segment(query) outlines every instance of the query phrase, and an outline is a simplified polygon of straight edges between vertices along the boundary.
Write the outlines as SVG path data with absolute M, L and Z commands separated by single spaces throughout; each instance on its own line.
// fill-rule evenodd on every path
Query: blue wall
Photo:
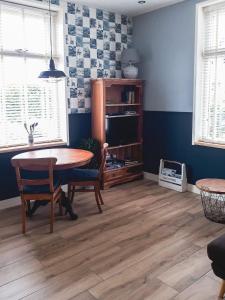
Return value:
M 207 147 L 193 146 L 191 142 L 192 140 L 192 113 L 182 112 L 144 111 L 144 165 L 145 171 L 152 173 L 157 174 L 159 169 L 159 164 L 160 158 L 164 158 L 184 162 L 187 164 L 188 182 L 194 184 L 199 178 L 225 178 L 225 150 Z
M 142 61 L 140 68 L 142 78 L 146 80 L 144 95 L 144 105 L 145 109 L 144 116 L 144 167 L 146 171 L 156 174 L 158 173 L 159 163 L 160 158 L 175 160 L 187 163 L 188 173 L 188 183 L 194 183 L 198 178 L 210 177 L 225 178 L 225 150 L 206 147 L 192 146 L 192 114 L 193 96 L 194 62 L 195 24 L 195 6 L 198 1 L 193 0 L 189 0 L 178 4 L 160 9 L 138 17 L 134 18 L 134 43 L 141 55 Z

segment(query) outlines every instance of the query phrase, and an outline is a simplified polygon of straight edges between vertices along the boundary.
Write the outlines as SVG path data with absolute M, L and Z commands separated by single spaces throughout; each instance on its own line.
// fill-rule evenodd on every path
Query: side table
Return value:
M 204 211 L 205 217 L 214 222 L 219 223 L 224 223 L 225 225 L 225 180 L 223 179 L 201 179 L 196 182 L 196 187 L 200 189 L 201 194 L 201 198 Z

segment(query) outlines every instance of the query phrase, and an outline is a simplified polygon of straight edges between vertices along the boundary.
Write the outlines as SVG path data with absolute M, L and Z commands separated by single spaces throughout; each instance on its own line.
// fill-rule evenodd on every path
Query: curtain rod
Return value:
M 45 11 L 49 11 L 48 7 L 44 8 L 36 6 L 34 6 L 26 4 L 15 2 L 14 1 L 0 0 L 0 4 L 2 2 L 9 4 L 12 4 L 24 7 L 33 8 L 34 8 Z M 53 10 L 53 11 L 51 10 L 52 12 L 56 12 Z

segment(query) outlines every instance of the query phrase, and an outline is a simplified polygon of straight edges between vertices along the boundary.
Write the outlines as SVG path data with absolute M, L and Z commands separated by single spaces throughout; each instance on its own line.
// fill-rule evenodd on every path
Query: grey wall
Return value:
M 140 66 L 140 75 L 146 81 L 145 94 L 145 110 L 152 111 L 164 111 L 187 112 L 192 112 L 193 92 L 194 60 L 195 24 L 195 4 L 200 1 L 192 0 L 187 1 L 163 8 L 134 18 L 134 44 L 139 51 L 143 62 Z

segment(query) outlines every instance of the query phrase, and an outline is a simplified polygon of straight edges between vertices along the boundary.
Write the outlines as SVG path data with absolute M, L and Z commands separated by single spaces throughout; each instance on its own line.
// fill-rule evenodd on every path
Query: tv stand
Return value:
M 104 142 L 109 142 L 109 153 L 111 154 L 117 159 L 125 162 L 123 166 L 116 168 L 104 168 L 102 187 L 107 188 L 119 184 L 139 179 L 143 177 L 143 160 L 142 156 L 143 144 L 142 132 L 143 120 L 142 93 L 143 95 L 143 81 L 138 79 L 134 80 L 128 79 L 100 79 L 92 80 L 92 137 L 98 140 L 102 146 Z M 120 121 L 122 127 L 126 122 L 127 118 L 138 118 L 134 129 L 132 126 L 133 134 L 131 137 L 135 136 L 135 142 L 130 142 L 126 144 L 111 145 L 106 134 L 106 119 L 113 119 L 117 117 Z M 125 113 L 128 111 L 132 111 L 134 113 Z M 132 134 L 129 129 L 128 135 Z

